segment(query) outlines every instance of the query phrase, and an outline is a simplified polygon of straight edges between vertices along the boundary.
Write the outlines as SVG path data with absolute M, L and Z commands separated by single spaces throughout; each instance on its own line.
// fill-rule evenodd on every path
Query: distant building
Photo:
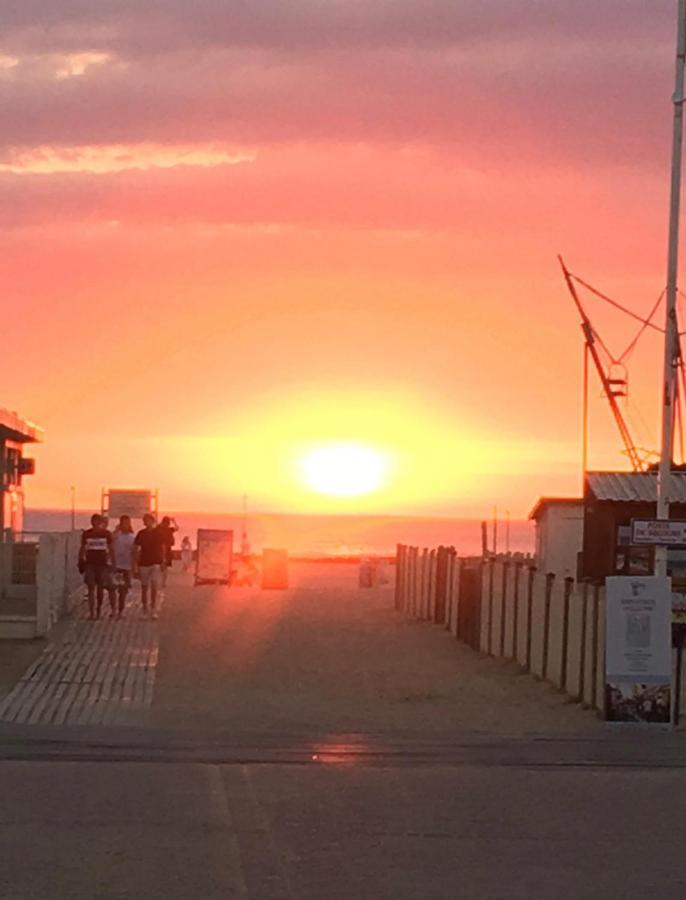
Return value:
M 34 460 L 23 456 L 25 444 L 41 442 L 43 438 L 43 431 L 33 424 L 19 418 L 16 413 L 0 409 L 0 542 L 12 541 L 17 534 L 22 531 L 23 525 L 24 497 L 22 486 L 22 478 L 26 475 L 33 474 L 35 469 Z
M 578 560 L 583 544 L 584 514 L 584 501 L 580 498 L 541 497 L 528 517 L 535 522 L 536 536 L 535 564 L 539 571 L 545 573 L 552 572 L 561 577 L 577 577 Z

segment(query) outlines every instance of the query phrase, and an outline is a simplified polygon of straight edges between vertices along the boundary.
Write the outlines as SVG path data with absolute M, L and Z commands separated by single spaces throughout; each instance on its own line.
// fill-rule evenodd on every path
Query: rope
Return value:
M 570 275 L 574 280 L 599 298 L 603 300 L 624 313 L 645 325 L 646 328 L 649 327 L 659 332 L 664 334 L 664 329 L 652 323 L 649 319 L 645 319 L 636 313 L 623 306 L 606 295 L 599 291 L 579 277 L 570 272 Z
M 618 362 L 623 363 L 633 351 L 643 334 L 649 326 L 653 317 L 660 305 L 665 294 L 665 291 L 663 290 L 654 305 L 649 315 L 647 320 L 642 323 L 636 335 L 619 358 Z

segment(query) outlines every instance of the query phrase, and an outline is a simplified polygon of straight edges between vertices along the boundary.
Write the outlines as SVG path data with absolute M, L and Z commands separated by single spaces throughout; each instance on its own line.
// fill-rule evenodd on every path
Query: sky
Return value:
M 167 509 L 236 510 L 245 492 L 253 509 L 312 512 L 369 512 L 482 516 L 494 506 L 525 516 L 539 495 L 574 495 L 580 490 L 582 345 L 577 317 L 565 292 L 556 256 L 561 252 L 572 270 L 639 313 L 646 313 L 664 286 L 676 2 L 672 0 L 500 0 L 146 0 L 24 0 L 3 2 L 0 42 L 0 281 L 4 314 L 1 403 L 45 428 L 36 476 L 26 482 L 29 505 L 65 507 L 75 484 L 79 506 L 98 505 L 101 487 L 157 487 Z M 627 414 L 640 445 L 653 450 L 658 434 L 659 336 L 648 337 L 630 359 Z M 355 496 L 323 493 L 302 463 L 331 446 L 372 454 L 383 470 L 374 489 Z M 627 468 L 597 382 L 591 390 L 590 467 Z M 611 349 L 622 350 L 635 325 L 589 297 L 589 312 Z

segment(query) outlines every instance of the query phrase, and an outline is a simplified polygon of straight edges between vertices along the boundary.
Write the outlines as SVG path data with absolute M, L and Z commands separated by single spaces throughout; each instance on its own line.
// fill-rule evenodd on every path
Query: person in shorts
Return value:
M 113 560 L 113 570 L 112 575 L 113 587 L 116 592 L 115 598 L 110 594 L 110 600 L 112 608 L 112 615 L 121 618 L 125 607 L 127 596 L 130 590 L 134 556 L 134 546 L 135 536 L 130 517 L 126 515 L 121 515 L 118 525 L 113 534 L 112 542 Z
M 150 611 L 153 618 L 157 618 L 156 602 L 161 582 L 162 567 L 165 557 L 164 535 L 155 527 L 155 519 L 153 515 L 147 514 L 143 517 L 144 527 L 136 536 L 134 543 L 134 574 L 141 579 L 141 596 L 144 616 Z
M 168 516 L 164 516 L 157 528 L 162 536 L 164 545 L 164 558 L 162 566 L 162 578 L 161 582 L 162 588 L 166 588 L 167 572 L 173 563 L 173 549 L 175 541 L 175 533 L 178 529 L 175 519 Z
M 112 536 L 105 526 L 101 515 L 95 513 L 91 518 L 91 528 L 83 531 L 79 556 L 79 568 L 83 573 L 88 593 L 89 619 L 100 618 L 105 588 L 109 587 L 110 583 L 112 559 Z

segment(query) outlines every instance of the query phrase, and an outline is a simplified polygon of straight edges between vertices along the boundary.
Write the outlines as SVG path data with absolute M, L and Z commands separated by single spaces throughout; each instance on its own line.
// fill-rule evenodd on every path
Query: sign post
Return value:
M 216 529 L 197 529 L 197 543 L 195 585 L 206 584 L 222 584 L 229 585 L 231 581 L 233 542 L 233 531 Z
M 606 720 L 612 722 L 658 724 L 670 724 L 672 663 L 671 650 L 672 597 L 670 579 L 662 576 L 636 577 L 617 576 L 606 578 L 606 668 L 605 672 Z
M 129 490 L 111 489 L 103 492 L 102 503 L 102 512 L 112 519 L 118 518 L 122 515 L 127 515 L 134 519 L 142 519 L 144 515 L 150 513 L 157 514 L 157 492 L 150 490 Z

